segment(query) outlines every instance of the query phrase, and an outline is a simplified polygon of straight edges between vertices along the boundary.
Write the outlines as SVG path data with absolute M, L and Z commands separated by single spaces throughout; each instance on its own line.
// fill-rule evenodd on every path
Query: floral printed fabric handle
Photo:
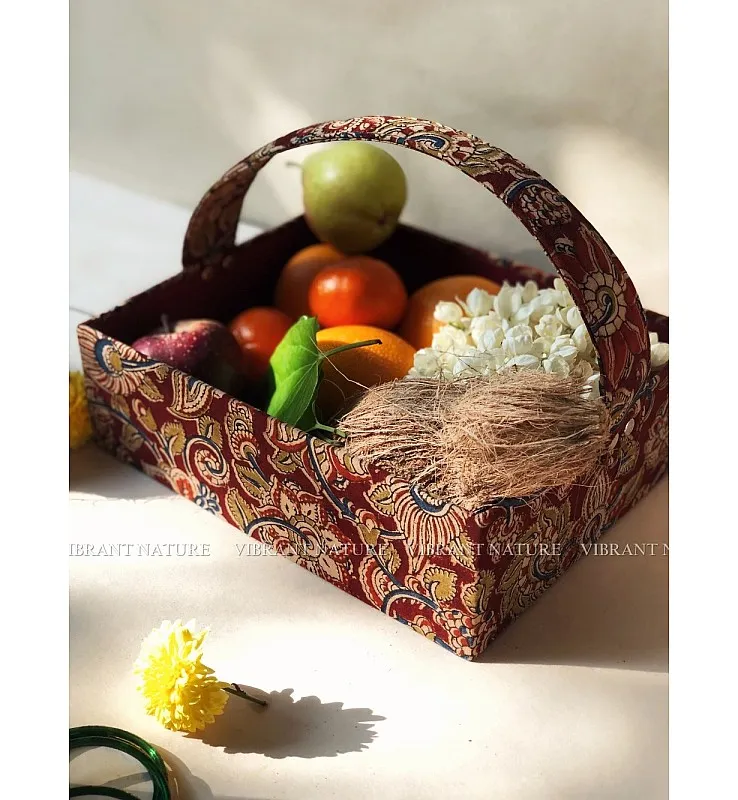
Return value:
M 466 133 L 430 121 L 406 117 L 374 116 L 317 124 L 293 132 L 265 146 L 235 165 L 207 192 L 192 215 L 184 240 L 183 269 L 201 271 L 204 275 L 231 262 L 238 220 L 246 192 L 260 169 L 275 155 L 304 145 L 358 139 L 397 145 L 428 154 L 458 168 L 499 197 L 539 242 L 568 287 L 592 338 L 599 355 L 603 392 L 608 403 L 623 413 L 646 380 L 650 370 L 650 351 L 646 320 L 635 287 L 617 257 L 583 215 L 549 182 L 504 151 Z M 627 415 L 618 413 L 618 421 Z

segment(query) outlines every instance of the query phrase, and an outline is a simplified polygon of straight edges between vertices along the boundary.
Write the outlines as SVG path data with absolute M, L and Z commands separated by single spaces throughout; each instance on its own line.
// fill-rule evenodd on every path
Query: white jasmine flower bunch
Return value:
M 590 397 L 599 397 L 599 378 L 597 354 L 580 313 L 563 281 L 556 277 L 553 288 L 541 288 L 533 281 L 512 285 L 505 281 L 497 296 L 480 289 L 473 289 L 464 300 L 437 303 L 434 318 L 444 324 L 433 337 L 432 346 L 417 351 L 408 377 L 421 377 L 448 380 L 459 377 L 494 374 L 510 368 L 537 370 L 580 377 L 591 387 Z M 659 342 L 656 333 L 650 333 L 652 363 L 655 368 L 668 361 L 668 344 Z

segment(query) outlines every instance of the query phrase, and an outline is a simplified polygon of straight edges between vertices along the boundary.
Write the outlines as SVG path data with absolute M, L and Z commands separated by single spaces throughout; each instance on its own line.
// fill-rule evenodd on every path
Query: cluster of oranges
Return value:
M 243 350 L 251 377 L 258 380 L 266 372 L 271 355 L 291 325 L 302 315 L 316 316 L 320 327 L 317 337 L 318 348 L 327 351 L 346 344 L 379 339 L 381 344 L 349 350 L 331 357 L 330 363 L 325 363 L 318 404 L 325 417 L 332 417 L 346 407 L 347 402 L 366 387 L 405 376 L 412 367 L 415 351 L 431 344 L 436 324 L 433 314 L 438 302 L 464 297 L 475 287 L 497 294 L 499 286 L 485 277 L 468 275 L 452 276 L 431 282 L 409 296 L 400 275 L 386 262 L 364 255 L 347 256 L 329 244 L 320 242 L 301 249 L 286 264 L 280 274 L 275 290 L 273 306 L 247 309 L 231 322 L 230 328 Z

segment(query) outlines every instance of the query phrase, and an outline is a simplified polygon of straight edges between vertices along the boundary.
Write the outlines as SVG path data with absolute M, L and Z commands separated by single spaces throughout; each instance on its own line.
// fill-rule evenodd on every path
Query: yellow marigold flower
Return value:
M 79 372 L 69 371 L 69 426 L 70 448 L 75 449 L 85 444 L 92 435 L 92 431 L 84 385 L 83 375 Z
M 208 631 L 193 632 L 194 620 L 187 623 L 165 621 L 143 641 L 140 654 L 134 666 L 134 672 L 139 678 L 138 689 L 146 699 L 146 712 L 154 717 L 168 730 L 194 732 L 203 729 L 223 712 L 229 696 L 224 689 L 230 685 L 216 679 L 212 669 L 202 664 L 202 646 Z

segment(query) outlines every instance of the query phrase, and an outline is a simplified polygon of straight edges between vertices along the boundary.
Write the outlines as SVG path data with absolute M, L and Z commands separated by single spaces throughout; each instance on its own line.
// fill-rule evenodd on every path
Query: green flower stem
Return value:
M 325 359 L 342 352 L 367 346 L 370 346 L 383 343 L 380 339 L 372 339 L 374 340 L 369 340 L 342 345 L 325 352 L 321 354 L 322 359 Z
M 380 339 L 369 340 L 342 345 L 320 354 L 320 361 L 325 360 L 339 353 L 368 346 L 372 346 L 378 344 L 383 344 Z M 316 420 L 314 425 L 310 428 L 310 432 L 322 432 L 327 433 L 333 437 L 345 438 L 345 433 L 337 428 L 325 425 Z
M 329 426 L 316 421 L 316 422 L 307 433 L 318 433 L 323 432 L 329 434 L 332 438 L 345 439 L 347 434 L 342 430 L 338 428 Z
M 235 684 L 231 684 L 231 687 L 224 687 L 224 691 L 228 693 L 248 700 L 264 707 L 268 705 L 267 701 L 256 697 L 246 692 Z
M 325 425 L 317 421 L 310 429 L 309 433 L 318 432 L 322 431 L 329 434 L 333 436 L 337 435 L 337 429 L 333 427 Z

